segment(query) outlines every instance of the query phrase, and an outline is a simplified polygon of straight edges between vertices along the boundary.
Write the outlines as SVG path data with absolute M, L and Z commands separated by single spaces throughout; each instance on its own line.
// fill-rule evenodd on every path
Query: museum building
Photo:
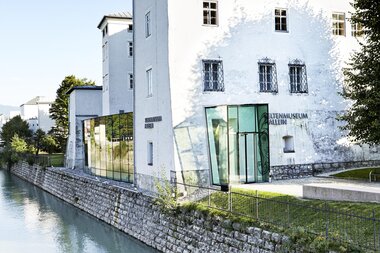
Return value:
M 75 144 L 77 156 L 75 166 L 98 176 L 132 183 L 141 190 L 153 191 L 158 178 L 194 185 L 217 186 L 251 183 L 308 176 L 331 169 L 380 163 L 380 147 L 354 145 L 339 128 L 345 123 L 336 119 L 351 105 L 338 94 L 344 90 L 343 69 L 351 53 L 359 47 L 359 41 L 363 39 L 361 26 L 349 21 L 352 8 L 347 0 L 330 1 L 310 0 L 294 1 L 276 0 L 263 2 L 255 0 L 220 1 L 134 0 L 133 5 L 133 28 L 131 15 L 106 16 L 99 25 L 103 37 L 103 88 L 73 88 L 69 100 L 96 103 L 86 112 L 74 114 L 81 104 L 75 104 L 69 114 L 77 119 L 70 136 Z M 115 33 L 115 25 L 125 27 Z M 125 66 L 133 66 L 133 70 L 126 70 Z M 116 43 L 109 43 L 113 35 Z
M 342 69 L 353 51 L 359 48 L 359 41 L 363 39 L 361 25 L 349 22 L 350 14 L 353 10 L 348 0 L 329 1 L 325 0 L 292 1 L 278 0 L 269 1 L 245 0 L 228 1 L 216 0 L 201 1 L 151 0 L 135 0 L 133 5 L 134 29 L 134 120 L 135 184 L 144 189 L 154 189 L 153 179 L 165 173 L 165 178 L 188 184 L 217 185 L 262 182 L 272 179 L 294 178 L 311 175 L 319 166 L 323 169 L 336 168 L 355 162 L 380 160 L 380 151 L 379 147 L 359 146 L 349 141 L 338 127 L 345 123 L 336 120 L 350 105 L 350 101 L 344 100 L 339 94 L 344 88 Z

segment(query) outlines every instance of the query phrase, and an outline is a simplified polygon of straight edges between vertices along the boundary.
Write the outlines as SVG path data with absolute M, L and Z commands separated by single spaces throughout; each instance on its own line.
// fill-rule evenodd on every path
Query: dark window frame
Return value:
M 223 64 L 222 60 L 202 60 L 203 82 L 203 91 L 206 92 L 224 92 L 225 90 L 224 83 L 224 79 Z
M 274 61 L 268 58 L 264 58 L 258 61 L 259 86 L 260 93 L 261 92 L 274 93 L 278 93 L 277 74 L 276 65 Z
M 151 13 L 149 10 L 145 15 L 145 37 L 147 38 L 151 36 Z
M 308 87 L 307 76 L 306 67 L 305 63 L 297 59 L 288 64 L 289 70 L 290 91 L 290 93 L 302 93 L 307 94 L 308 92 Z
M 288 26 L 288 10 L 284 8 L 275 8 L 275 31 L 278 32 L 287 32 L 289 31 Z
M 218 1 L 216 0 L 206 0 L 202 2 L 203 6 L 202 5 L 203 17 L 203 25 L 212 26 L 218 26 L 219 21 L 218 16 Z
M 333 12 L 331 18 L 332 16 L 332 34 L 336 36 L 346 36 L 346 14 L 343 12 Z M 340 25 L 342 24 L 343 26 L 341 27 Z M 343 19 L 340 18 L 342 17 Z

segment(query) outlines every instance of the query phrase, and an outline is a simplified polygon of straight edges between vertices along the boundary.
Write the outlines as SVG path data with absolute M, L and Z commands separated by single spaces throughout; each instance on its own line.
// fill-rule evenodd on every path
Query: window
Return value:
M 134 25 L 130 24 L 128 26 L 128 31 L 131 32 L 133 31 L 133 26 Z
M 145 16 L 145 32 L 146 38 L 150 36 L 151 34 L 151 21 L 150 12 L 148 12 Z
M 153 166 L 153 142 L 149 141 L 148 143 L 147 152 L 147 163 L 149 166 Z
M 102 45 L 103 55 L 103 63 L 107 58 L 108 60 L 108 45 L 107 40 L 103 46 Z
M 276 93 L 278 92 L 277 83 L 276 67 L 275 62 L 267 58 L 264 58 L 258 62 L 259 70 L 259 76 L 260 92 L 269 92 Z
M 287 26 L 287 10 L 285 9 L 275 9 L 275 31 L 288 31 Z
M 203 24 L 208 25 L 216 25 L 218 24 L 217 15 L 217 1 L 203 1 Z
M 353 22 L 351 25 L 351 36 L 356 37 L 362 37 L 364 33 L 363 30 L 363 25 L 361 23 L 357 23 Z
M 332 31 L 333 35 L 344 36 L 345 36 L 345 14 L 343 13 L 333 13 L 332 16 Z
M 203 60 L 203 77 L 204 91 L 224 91 L 223 70 L 222 61 L 220 60 Z
M 150 97 L 153 95 L 152 79 L 152 70 L 151 68 L 146 71 L 147 87 L 148 92 L 147 96 Z
M 133 55 L 133 42 L 129 42 L 128 45 L 129 43 L 129 57 L 132 57 Z
M 133 89 L 133 74 L 129 73 L 129 88 L 132 89 Z
M 293 153 L 295 152 L 294 147 L 294 140 L 293 136 L 285 136 L 283 137 L 284 145 L 283 152 L 286 153 Z
M 305 65 L 302 61 L 298 60 L 294 60 L 293 62 L 289 63 L 289 67 L 290 85 L 290 92 L 293 93 L 307 93 L 308 91 L 307 80 L 306 67 Z

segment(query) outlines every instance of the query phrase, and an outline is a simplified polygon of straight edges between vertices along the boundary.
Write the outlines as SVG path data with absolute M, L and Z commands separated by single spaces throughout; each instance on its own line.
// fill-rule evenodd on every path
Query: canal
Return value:
M 89 215 L 65 202 L 22 180 L 12 175 L 7 171 L 0 169 L 0 252 L 15 253 L 21 252 L 68 253 L 144 253 L 158 252 L 153 249 Z

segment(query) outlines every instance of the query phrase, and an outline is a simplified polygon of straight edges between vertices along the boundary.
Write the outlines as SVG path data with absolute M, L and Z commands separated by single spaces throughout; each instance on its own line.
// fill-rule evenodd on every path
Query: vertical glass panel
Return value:
M 259 182 L 265 181 L 269 181 L 269 172 L 270 168 L 269 161 L 269 135 L 268 112 L 268 105 L 257 105 L 257 112 L 258 118 L 257 116 L 259 134 L 258 139 L 257 163 L 258 179 Z
M 255 182 L 255 176 L 256 168 L 255 164 L 256 160 L 256 154 L 255 150 L 257 149 L 256 144 L 256 134 L 250 133 L 246 135 L 246 151 L 245 149 L 246 157 L 246 167 L 247 173 L 246 171 L 247 179 L 246 178 L 248 184 L 249 183 Z
M 238 158 L 239 160 L 238 153 L 239 155 L 238 142 L 238 111 L 237 106 L 229 106 L 228 109 L 228 121 L 229 143 L 229 164 L 230 178 L 231 182 L 235 182 L 235 183 L 239 182 L 239 163 Z
M 113 125 L 112 118 L 108 117 L 105 117 L 106 126 L 105 128 L 106 134 L 106 138 L 105 142 L 106 150 L 105 149 L 106 155 L 106 166 L 107 170 L 112 170 L 113 168 L 112 159 L 113 161 L 112 145 Z
M 255 132 L 257 131 L 256 120 L 255 122 L 256 116 L 256 111 L 254 106 L 240 106 L 239 109 L 239 132 Z
M 209 149 L 211 165 L 212 182 L 217 185 L 228 184 L 228 172 L 227 135 L 227 106 L 219 106 L 221 107 L 210 108 L 206 108 L 207 127 L 208 133 L 209 145 Z
M 99 123 L 99 128 L 100 146 L 100 157 L 99 155 L 100 163 L 100 169 L 103 170 L 107 170 L 107 156 L 106 137 L 106 119 L 105 117 L 101 117 Z
M 95 161 L 96 174 L 99 175 L 100 173 L 101 164 L 100 159 L 100 133 L 99 128 L 100 130 L 99 123 L 99 118 L 96 118 L 94 124 L 94 130 L 95 148 L 95 153 L 94 157 Z
M 113 115 L 109 117 L 112 117 L 113 125 L 112 145 L 113 147 L 112 151 L 113 155 L 113 162 L 112 160 L 113 166 L 113 171 L 118 172 L 120 172 L 121 155 L 120 142 L 120 124 L 119 115 Z
M 247 178 L 246 174 L 247 170 L 246 171 L 247 166 L 246 153 L 246 134 L 242 133 L 240 134 L 239 135 L 239 177 L 240 175 L 239 179 L 240 183 L 245 183 L 247 182 Z

